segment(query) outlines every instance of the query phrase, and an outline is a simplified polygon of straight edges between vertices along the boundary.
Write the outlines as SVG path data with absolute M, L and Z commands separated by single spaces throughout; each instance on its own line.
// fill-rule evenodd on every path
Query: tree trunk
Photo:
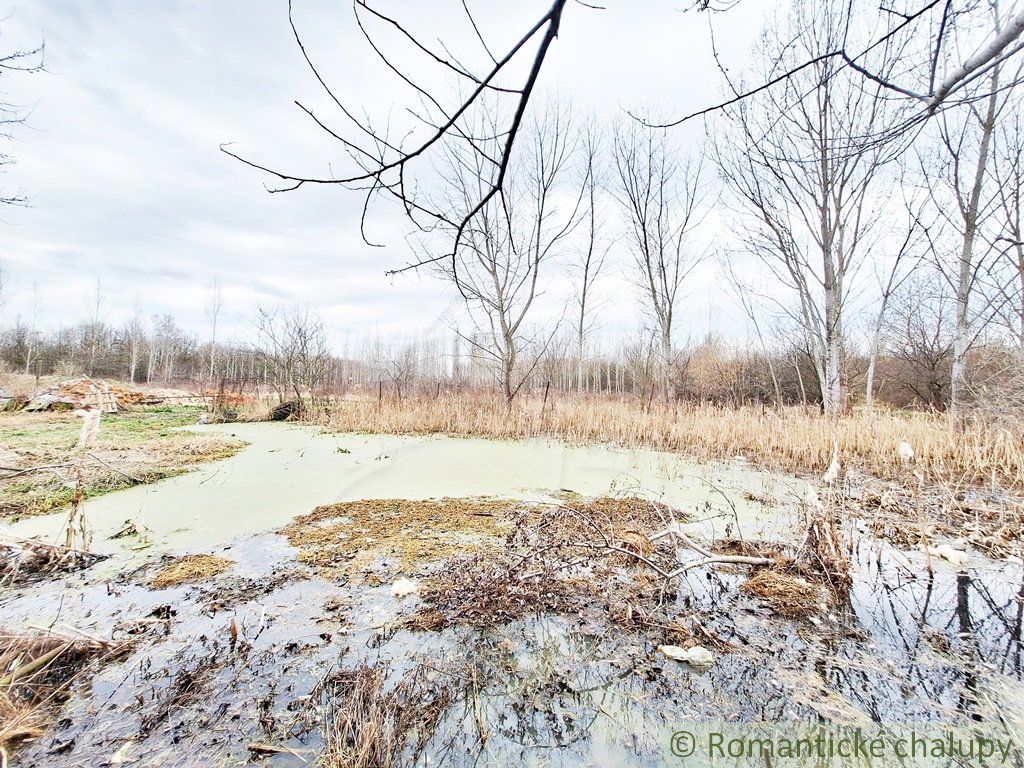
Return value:
M 663 397 L 666 404 L 670 403 L 674 398 L 673 354 L 670 331 L 666 329 L 662 331 L 661 347 L 662 345 L 662 385 Z
M 998 66 L 993 71 L 987 111 L 982 127 L 982 132 L 972 189 L 964 219 L 964 234 L 959 263 L 956 297 L 956 323 L 951 370 L 949 411 L 951 422 L 955 425 L 961 423 L 964 392 L 966 383 L 966 372 L 967 356 L 971 344 L 970 331 L 970 301 L 975 272 L 974 249 L 977 236 L 981 194 L 983 190 L 993 132 L 995 127 L 998 98 Z
M 874 385 L 874 380 L 877 357 L 877 349 L 874 343 L 869 356 L 869 362 L 866 374 L 865 399 L 866 409 L 869 415 L 873 414 Z

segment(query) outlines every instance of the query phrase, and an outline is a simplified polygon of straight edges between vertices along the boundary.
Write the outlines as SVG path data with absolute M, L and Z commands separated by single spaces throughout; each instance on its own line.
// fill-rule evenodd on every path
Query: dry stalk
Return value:
M 77 570 L 87 567 L 107 557 L 107 556 L 81 550 L 70 550 L 60 545 L 49 544 L 38 539 L 24 539 L 0 533 L 0 587 L 6 587 L 25 579 L 37 576 Z
M 23 740 L 41 735 L 47 724 L 50 711 L 59 702 L 90 659 L 120 653 L 125 647 L 72 628 L 63 631 L 49 628 L 32 634 L 0 633 L 0 750 L 5 755 L 11 746 Z
M 319 761 L 321 768 L 397 768 L 402 765 L 414 764 L 431 739 L 441 719 L 455 701 L 455 691 L 449 683 L 437 680 L 433 682 L 427 679 L 427 669 L 420 664 L 392 687 L 387 689 L 388 667 L 362 664 L 354 668 L 333 673 L 318 684 L 319 691 L 325 699 L 326 748 Z

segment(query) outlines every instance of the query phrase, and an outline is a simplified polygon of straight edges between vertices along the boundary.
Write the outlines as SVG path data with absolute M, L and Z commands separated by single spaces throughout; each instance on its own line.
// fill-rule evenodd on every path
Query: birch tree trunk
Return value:
M 955 331 L 951 369 L 949 414 L 952 424 L 962 424 L 964 391 L 967 380 L 967 358 L 972 342 L 972 326 L 970 312 L 971 296 L 977 270 L 975 250 L 978 233 L 982 193 L 985 185 L 993 133 L 995 128 L 999 94 L 999 67 L 993 70 L 985 117 L 982 122 L 979 148 L 969 197 L 964 212 L 963 238 L 958 261 L 955 302 Z

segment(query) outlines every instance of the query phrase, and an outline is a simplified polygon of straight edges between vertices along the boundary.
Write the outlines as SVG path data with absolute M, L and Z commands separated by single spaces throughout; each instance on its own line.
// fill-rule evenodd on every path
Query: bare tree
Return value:
M 661 395 L 667 402 L 673 395 L 676 364 L 673 340 L 681 291 L 686 280 L 707 255 L 707 250 L 694 245 L 693 233 L 700 221 L 704 194 L 702 186 L 703 152 L 681 162 L 673 150 L 664 132 L 632 123 L 618 127 L 614 140 L 614 153 L 618 183 L 615 191 L 626 217 L 635 279 L 640 291 L 646 311 L 658 338 Z
M 44 48 L 42 44 L 36 47 L 25 49 L 16 49 L 0 56 L 0 78 L 18 74 L 29 74 L 43 71 L 43 58 Z M 24 109 L 0 99 L 0 139 L 8 143 L 14 138 L 14 131 L 25 123 L 26 113 Z M 29 201 L 22 191 L 16 192 L 0 192 L 0 205 L 26 205 Z M 0 172 L 4 167 L 15 163 L 15 158 L 6 152 L 0 150 Z
M 597 159 L 601 140 L 591 124 L 586 131 L 584 138 L 585 168 L 585 190 L 586 206 L 584 243 L 574 267 L 576 274 L 576 291 L 575 298 L 577 310 L 576 321 L 577 360 L 576 387 L 578 392 L 583 391 L 587 338 L 593 324 L 592 316 L 595 309 L 595 285 L 604 267 L 609 248 L 602 242 L 601 227 L 599 223 L 598 196 L 601 185 L 601 172 Z
M 211 286 L 209 299 L 206 309 L 206 313 L 210 320 L 209 364 L 208 379 L 211 385 L 214 381 L 215 375 L 218 321 L 223 307 L 223 294 L 219 278 L 215 278 Z
M 457 283 L 475 326 L 475 332 L 461 335 L 474 351 L 494 364 L 500 388 L 509 406 L 525 384 L 558 327 L 538 331 L 529 324 L 530 313 L 541 290 L 541 275 L 580 221 L 586 183 L 570 185 L 576 175 L 573 163 L 579 137 L 567 109 L 553 107 L 532 118 L 527 127 L 527 142 L 508 171 L 503 197 L 485 206 L 461 238 L 453 263 L 442 262 L 441 274 Z M 493 169 L 485 154 L 468 149 L 463 143 L 449 146 L 448 182 L 462 200 L 473 200 L 493 183 Z M 493 116 L 477 129 L 479 133 L 496 136 L 499 123 Z
M 734 260 L 727 256 L 722 258 L 723 275 L 730 286 L 745 315 L 753 328 L 762 352 L 765 358 L 774 393 L 776 407 L 780 407 L 782 403 L 782 395 L 780 383 L 771 354 L 768 348 L 762 328 L 762 323 L 759 319 L 762 309 L 755 300 L 756 293 L 742 276 Z
M 891 374 L 897 385 L 921 404 L 938 411 L 945 410 L 948 401 L 950 376 L 949 371 L 952 363 L 955 333 L 955 304 L 942 281 L 933 274 L 917 274 L 894 293 L 885 321 L 883 342 L 893 362 Z
M 311 395 L 324 379 L 329 355 L 324 321 L 310 309 L 297 304 L 291 307 L 279 306 L 262 306 L 257 308 L 254 324 L 257 336 L 255 352 L 267 372 L 268 381 L 282 402 L 288 393 L 293 393 L 301 401 L 303 397 L 302 388 L 308 390 Z
M 924 240 L 919 201 L 907 193 L 907 187 L 901 178 L 901 187 L 904 193 L 903 209 L 906 217 L 903 225 L 891 227 L 892 233 L 897 239 L 884 243 L 877 250 L 874 266 L 875 275 L 878 291 L 878 301 L 868 341 L 868 364 L 865 377 L 865 407 L 869 414 L 873 412 L 875 393 L 875 376 L 886 315 L 893 297 L 911 275 L 922 259 L 921 246 Z M 895 219 L 896 211 L 889 213 Z
M 660 343 L 655 334 L 649 331 L 642 331 L 636 339 L 627 343 L 623 349 L 622 356 L 631 380 L 631 385 L 645 408 L 650 405 L 656 392 L 661 386 L 661 368 Z
M 30 319 L 26 335 L 25 365 L 24 370 L 26 375 L 30 374 L 32 363 L 35 362 L 35 354 L 38 341 L 38 322 L 39 288 L 38 283 L 34 282 L 32 288 L 32 301 Z
M 998 229 L 991 247 L 1002 256 L 1002 268 L 998 270 L 996 290 L 998 299 L 1005 308 L 1006 328 L 1016 337 L 1018 345 L 1024 350 L 1024 117 L 1020 114 L 1024 106 L 1018 96 L 1008 108 L 1007 118 L 1002 122 L 996 144 L 995 182 L 998 198 Z
M 892 118 L 877 84 L 866 88 L 838 59 L 820 56 L 847 37 L 852 20 L 848 6 L 836 0 L 820 3 L 797 0 L 788 21 L 765 30 L 760 46 L 768 55 L 768 69 L 759 78 L 790 70 L 795 62 L 807 58 L 814 62 L 772 89 L 727 108 L 729 128 L 718 140 L 718 163 L 743 215 L 736 230 L 740 241 L 790 293 L 785 297 L 765 292 L 778 308 L 800 323 L 809 339 L 826 413 L 841 413 L 849 407 L 845 328 L 853 280 L 869 252 L 880 210 L 880 169 L 889 158 L 885 146 L 872 138 Z M 739 94 L 743 87 L 734 83 L 733 90 Z
M 174 317 L 169 314 L 152 316 L 152 333 L 149 344 L 149 356 L 147 368 L 147 382 L 151 382 L 158 376 L 165 386 L 171 385 L 179 372 L 179 366 L 193 354 L 196 348 L 195 339 L 181 330 L 177 325 Z
M 303 42 L 289 2 L 289 21 L 295 40 L 312 74 L 337 109 L 342 127 L 299 102 L 297 106 L 340 147 L 349 162 L 344 170 L 315 175 L 298 173 L 244 158 L 225 146 L 223 151 L 280 181 L 274 192 L 294 190 L 305 185 L 341 185 L 365 194 L 364 214 L 377 197 L 398 201 L 411 221 L 419 228 L 443 227 L 451 233 L 451 248 L 442 253 L 429 253 L 393 273 L 449 259 L 454 269 L 463 236 L 496 197 L 501 205 L 512 157 L 543 67 L 567 17 L 568 0 L 554 0 L 522 34 L 498 51 L 488 43 L 466 0 L 461 3 L 466 15 L 464 27 L 480 45 L 475 57 L 482 64 L 464 64 L 465 55 L 456 56 L 445 41 L 427 42 L 397 16 L 385 14 L 368 0 L 355 0 L 353 7 L 357 25 L 373 54 L 412 96 L 404 109 L 391 110 L 411 115 L 413 124 L 397 127 L 386 121 L 356 117 L 363 111 L 347 101 L 326 80 Z M 844 34 L 770 72 L 770 76 L 718 103 L 664 124 L 678 125 L 735 106 L 753 96 L 789 87 L 788 83 L 809 69 L 848 70 L 861 80 L 913 106 L 910 115 L 878 132 L 891 138 L 901 136 L 943 108 L 969 100 L 963 89 L 1023 50 L 1024 11 L 1019 12 L 971 53 L 956 58 L 947 54 L 949 38 L 967 12 L 954 8 L 951 0 L 924 0 L 905 10 L 881 6 L 878 11 L 886 22 L 866 40 Z M 490 171 L 474 197 L 463 199 L 459 208 L 436 207 L 424 198 L 417 169 L 431 170 L 441 150 L 452 138 L 485 155 Z M 505 101 L 504 118 L 492 136 L 500 137 L 499 145 L 483 149 L 494 141 L 473 132 L 474 113 L 492 97 Z M 909 54 L 898 78 L 888 68 L 875 66 L 874 52 L 900 43 Z M 426 85 L 431 74 L 454 78 L 461 86 L 457 101 L 446 100 L 440 87 Z M 379 40 L 386 33 L 420 58 L 410 64 Z M 690 8 L 705 11 L 726 9 L 712 0 L 698 0 Z M 601 12 L 602 6 L 578 0 L 572 12 Z
M 89 351 L 88 372 L 90 376 L 96 375 L 96 369 L 97 357 L 100 351 L 102 329 L 102 287 L 101 278 L 96 276 L 93 300 L 90 310 L 88 334 L 89 332 Z
M 959 252 L 951 269 L 946 272 L 954 283 L 956 306 L 955 334 L 950 387 L 950 414 L 955 420 L 960 414 L 967 376 L 967 358 L 977 326 L 971 313 L 971 301 L 983 269 L 988 267 L 987 254 L 976 254 L 980 228 L 992 213 L 994 201 L 989 183 L 991 144 L 999 108 L 998 73 L 997 69 L 991 74 L 991 90 L 982 113 L 973 108 L 961 114 L 965 117 L 957 125 L 949 115 L 943 115 L 939 131 L 945 154 L 941 179 L 956 200 L 955 210 L 960 219 L 948 219 L 959 236 Z M 938 254 L 937 264 L 946 265 L 944 254 Z M 948 211 L 947 205 L 939 203 L 938 210 Z M 969 162 L 973 153 L 974 163 Z
M 955 300 L 955 336 L 951 369 L 949 413 L 955 422 L 962 415 L 967 379 L 967 359 L 974 340 L 991 316 L 991 306 L 977 311 L 972 304 L 979 286 L 992 268 L 995 253 L 985 246 L 985 231 L 998 207 L 999 195 L 994 186 L 994 138 L 998 124 L 1010 102 L 1012 91 L 1007 86 L 1021 78 L 1020 64 L 1011 74 L 1001 60 L 987 70 L 985 78 L 967 89 L 977 99 L 960 110 L 942 112 L 936 123 L 939 147 L 936 156 L 922 162 L 922 169 L 937 211 L 944 219 L 945 227 L 930 238 L 935 262 L 952 287 Z M 1006 28 L 998 0 L 993 0 L 987 7 L 989 29 L 997 36 Z M 962 28 L 954 39 L 962 47 L 973 46 L 977 31 Z M 947 233 L 952 233 L 956 243 L 956 254 L 947 251 Z
M 380 345 L 382 375 L 388 379 L 398 400 L 402 400 L 404 394 L 410 389 L 418 371 L 419 363 L 417 347 L 415 343 L 406 342 L 398 345 Z
M 131 383 L 135 383 L 142 352 L 145 344 L 145 330 L 142 323 L 141 306 L 141 300 L 136 296 L 132 316 L 128 326 L 126 334 L 128 341 L 128 378 Z

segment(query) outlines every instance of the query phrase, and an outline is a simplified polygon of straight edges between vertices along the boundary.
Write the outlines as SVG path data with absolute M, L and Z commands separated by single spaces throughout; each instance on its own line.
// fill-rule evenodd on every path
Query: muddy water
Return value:
M 153 485 L 140 486 L 87 501 L 84 513 L 94 532 L 94 550 L 132 555 L 135 542 L 108 539 L 129 519 L 150 529 L 153 546 L 133 560 L 143 559 L 157 551 L 188 552 L 226 543 L 239 536 L 273 530 L 318 505 L 364 498 L 410 498 L 492 496 L 541 500 L 564 488 L 586 495 L 638 491 L 690 511 L 709 500 L 716 512 L 733 511 L 723 497 L 711 490 L 713 486 L 726 492 L 747 531 L 781 524 L 774 511 L 752 498 L 780 501 L 795 498 L 797 484 L 780 476 L 747 467 L 742 461 L 699 465 L 664 452 L 596 447 L 569 447 L 554 442 L 534 441 L 509 442 L 461 438 L 331 434 L 307 427 L 269 423 L 200 426 L 195 429 L 232 435 L 248 442 L 248 447 L 233 457 Z M 56 541 L 65 517 L 59 514 L 28 519 L 2 529 L 23 537 L 39 535 Z
M 708 484 L 725 488 L 746 534 L 786 539 L 791 519 L 786 505 L 800 484 L 733 464 L 698 468 L 662 454 L 466 440 L 331 436 L 276 424 L 227 428 L 252 443 L 241 455 L 191 475 L 95 500 L 86 511 L 99 533 L 114 529 L 130 516 L 152 528 L 156 545 L 140 552 L 96 535 L 115 555 L 102 567 L 0 595 L 0 626 L 69 625 L 107 636 L 138 638 L 129 656 L 100 666 L 77 686 L 50 733 L 20 750 L 13 765 L 65 767 L 91 765 L 229 766 L 249 763 L 251 743 L 289 750 L 262 757 L 272 767 L 315 763 L 331 709 L 317 681 L 363 663 L 387 670 L 387 690 L 414 669 L 428 670 L 430 685 L 450 687 L 454 693 L 416 765 L 446 766 L 663 766 L 666 724 L 714 719 L 872 722 L 994 720 L 1024 724 L 1024 660 L 1021 653 L 1024 568 L 977 555 L 963 574 L 937 560 L 930 574 L 922 555 L 870 539 L 852 524 L 854 587 L 847 602 L 813 620 L 787 621 L 737 589 L 746 574 L 730 569 L 692 570 L 669 599 L 672 613 L 699 615 L 706 628 L 733 646 L 703 672 L 663 657 L 652 636 L 613 627 L 600 605 L 572 616 L 548 615 L 487 628 L 416 632 L 388 628 L 418 607 L 418 597 L 394 598 L 389 588 L 338 577 L 325 579 L 298 564 L 283 537 L 267 532 L 319 503 L 367 497 L 421 497 L 481 494 L 540 499 L 562 487 L 593 495 L 640 486 L 706 518 L 721 535 L 733 510 Z M 236 561 L 231 569 L 208 583 L 157 590 L 146 587 L 148 572 L 132 570 L 166 550 L 215 552 Z M 55 517 L 18 530 L 47 532 Z
M 735 647 L 702 672 L 662 657 L 648 637 L 609 627 L 599 609 L 576 616 L 546 616 L 493 627 L 422 633 L 386 630 L 391 621 L 417 608 L 417 597 L 393 598 L 388 587 L 322 580 L 296 566 L 279 536 L 240 539 L 227 550 L 237 566 L 211 583 L 151 591 L 130 578 L 100 583 L 84 575 L 26 591 L 0 604 L 0 621 L 9 626 L 46 619 L 126 637 L 125 622 L 156 613 L 170 620 L 144 632 L 129 657 L 106 665 L 63 706 L 57 728 L 19 753 L 22 766 L 101 765 L 116 754 L 130 765 L 193 766 L 247 764 L 253 742 L 292 749 L 264 758 L 270 766 L 298 766 L 314 760 L 323 747 L 322 728 L 328 712 L 316 684 L 326 675 L 364 663 L 389 670 L 389 686 L 419 665 L 432 671 L 436 685 L 452 685 L 456 693 L 417 765 L 474 766 L 663 766 L 665 724 L 709 720 L 801 720 L 852 723 L 986 720 L 1024 724 L 1021 643 L 1021 601 L 1024 577 L 1020 565 L 991 563 L 962 574 L 939 565 L 929 577 L 923 559 L 876 542 L 859 547 L 851 600 L 814 624 L 783 620 L 736 589 L 743 576 L 730 571 L 692 572 L 675 598 L 679 612 L 699 611 L 706 626 Z M 487 732 L 486 748 L 480 747 L 479 730 Z

